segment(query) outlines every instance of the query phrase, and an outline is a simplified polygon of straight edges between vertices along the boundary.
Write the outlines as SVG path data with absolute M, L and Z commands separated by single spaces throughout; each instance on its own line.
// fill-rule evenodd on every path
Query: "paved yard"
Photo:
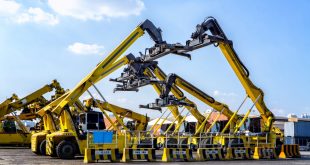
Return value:
M 28 148 L 20 148 L 4 147 L 0 147 L 0 164 L 56 164 L 75 164 L 73 165 L 83 164 L 83 158 L 81 157 L 76 158 L 78 159 L 72 160 L 62 160 L 55 158 L 51 158 L 47 156 L 38 156 L 32 153 L 30 149 Z M 310 163 L 310 152 L 301 152 L 303 158 L 299 159 L 273 160 L 269 161 L 263 160 L 256 161 L 258 160 L 252 160 L 230 161 L 208 161 L 207 164 L 214 165 L 245 165 L 249 164 L 256 165 L 263 165 L 267 164 L 278 165 L 309 165 Z M 206 164 L 206 162 L 176 162 L 166 163 L 156 162 L 148 163 L 149 164 L 202 164 Z M 133 164 L 146 164 L 146 162 L 136 162 L 134 163 L 130 163 Z M 125 164 L 123 163 L 113 163 L 116 164 Z

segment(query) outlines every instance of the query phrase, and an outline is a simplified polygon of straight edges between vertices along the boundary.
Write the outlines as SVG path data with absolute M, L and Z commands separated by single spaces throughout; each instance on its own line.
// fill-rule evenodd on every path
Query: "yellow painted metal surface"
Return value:
M 31 133 L 24 134 L 22 133 L 0 133 L 0 144 L 3 145 L 11 145 L 15 144 L 22 145 L 30 145 L 31 141 Z

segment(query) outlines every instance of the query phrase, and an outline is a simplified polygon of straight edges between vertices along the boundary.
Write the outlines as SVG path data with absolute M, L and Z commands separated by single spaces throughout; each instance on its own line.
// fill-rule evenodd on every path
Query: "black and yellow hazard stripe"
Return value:
M 125 148 L 124 147 L 123 152 L 122 162 L 126 162 L 130 161 L 139 160 L 154 161 L 156 160 L 155 149 L 151 148 L 140 148 L 136 149 L 130 148 Z
M 255 149 L 253 157 L 255 159 L 276 159 L 279 157 L 276 154 L 275 148 L 271 147 L 255 147 Z
M 233 147 L 232 149 L 231 147 L 231 151 L 232 159 L 249 159 L 253 158 L 251 156 L 251 149 L 246 147 Z
M 108 160 L 112 162 L 115 162 L 120 160 L 120 156 L 119 151 L 118 149 L 113 149 L 95 148 L 87 148 L 85 149 L 84 158 L 84 163 L 88 163 L 93 162 L 100 160 Z
M 197 152 L 199 160 L 203 161 L 206 160 L 224 160 L 225 158 L 225 154 L 223 149 L 219 148 L 198 148 Z
M 54 147 L 52 140 L 46 139 L 46 155 L 49 155 L 51 156 L 56 153 L 52 152 L 55 150 Z
M 163 154 L 162 157 L 162 161 L 166 162 L 171 161 L 177 160 L 182 161 L 192 161 L 193 159 L 192 149 L 182 148 L 164 148 Z
M 281 151 L 279 155 L 279 158 L 299 158 L 301 157 L 300 153 L 299 146 L 298 144 L 290 144 L 292 145 L 283 144 L 281 147 Z

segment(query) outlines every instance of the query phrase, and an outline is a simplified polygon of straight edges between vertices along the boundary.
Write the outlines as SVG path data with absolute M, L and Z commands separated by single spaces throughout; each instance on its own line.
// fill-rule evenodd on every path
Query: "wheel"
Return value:
M 39 151 L 41 155 L 46 155 L 46 140 L 44 140 L 40 143 L 39 147 Z
M 75 144 L 69 141 L 65 140 L 62 141 L 57 145 L 56 150 L 57 156 L 62 159 L 73 159 L 75 155 L 76 151 L 76 149 Z

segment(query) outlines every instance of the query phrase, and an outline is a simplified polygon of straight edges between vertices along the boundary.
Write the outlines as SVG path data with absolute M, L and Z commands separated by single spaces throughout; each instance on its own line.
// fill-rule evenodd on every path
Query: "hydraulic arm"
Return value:
M 9 106 L 12 102 L 17 101 L 19 99 L 17 95 L 15 94 L 14 94 L 9 98 L 8 98 L 0 104 L 0 118 L 9 113 L 8 110 L 9 108 L 10 110 Z
M 162 104 L 158 106 L 166 106 L 165 104 L 169 105 L 170 104 L 179 104 L 180 100 L 180 99 L 175 100 L 172 96 L 168 96 L 171 91 L 173 86 L 177 86 L 184 90 L 193 96 L 200 100 L 214 109 L 220 112 L 221 112 L 231 120 L 231 123 L 235 125 L 238 121 L 238 116 L 233 113 L 228 107 L 228 106 L 215 100 L 214 98 L 208 95 L 190 83 L 179 76 L 175 74 L 170 74 L 166 79 L 166 80 L 163 86 L 163 90 L 160 99 L 162 99 L 155 102 Z M 181 100 L 186 102 L 186 100 Z
M 29 109 L 25 108 L 25 107 L 30 104 L 35 102 L 39 102 L 41 105 L 45 105 L 48 101 L 42 96 L 45 94 L 52 91 L 54 88 L 55 90 L 55 94 L 53 98 L 64 93 L 64 90 L 57 81 L 58 80 L 53 80 L 51 84 L 46 85 L 32 93 L 21 99 L 17 99 L 17 100 L 8 104 L 1 104 L 0 107 L 0 118 L 17 110 L 24 108 L 23 112 L 21 113 L 30 113 L 26 111 L 29 110 Z
M 202 124 L 205 118 L 199 111 L 194 103 L 185 97 L 183 92 L 178 88 L 180 88 L 186 91 L 203 102 L 220 112 L 223 110 L 223 114 L 229 118 L 233 117 L 232 124 L 236 124 L 238 120 L 238 116 L 233 113 L 228 107 L 228 106 L 217 101 L 212 97 L 208 95 L 182 78 L 175 74 L 172 74 L 168 76 L 159 68 L 156 61 L 142 61 L 138 58 L 127 67 L 124 71 L 120 77 L 112 80 L 123 84 L 119 84 L 115 90 L 124 91 L 128 91 L 137 90 L 137 88 L 150 84 L 157 88 L 158 91 L 160 91 L 160 99 L 156 99 L 156 103 L 152 103 L 141 107 L 145 108 L 158 109 L 165 106 L 169 107 L 173 106 L 177 106 L 181 105 L 186 107 L 194 116 L 198 121 L 199 125 Z M 168 93 L 172 92 L 173 96 Z
M 5 104 L 1 104 L 0 113 L 1 114 L 0 118 L 0 122 L 3 123 L 3 128 L 4 132 L 1 133 L 1 144 L 10 144 L 29 145 L 31 141 L 31 134 L 28 130 L 28 128 L 23 124 L 21 120 L 32 120 L 37 118 L 36 111 L 47 104 L 51 101 L 55 99 L 64 93 L 64 90 L 59 84 L 56 80 L 53 80 L 51 84 L 46 85 L 36 91 L 21 99 L 18 99 L 17 96 L 13 96 L 9 101 L 7 100 Z M 49 92 L 53 91 L 54 89 L 56 94 L 52 95 L 51 100 L 47 100 L 42 96 Z M 16 126 L 15 121 L 19 127 L 21 131 L 13 130 Z M 18 110 L 22 112 L 18 115 L 15 114 L 15 111 L 19 111 Z M 15 123 L 8 127 L 6 123 L 11 123 Z
M 177 86 L 173 85 L 171 88 L 171 91 L 174 96 L 178 99 L 181 99 L 188 103 L 189 104 L 194 106 L 185 106 L 193 116 L 197 119 L 198 123 L 197 127 L 199 127 L 203 122 L 205 118 L 200 112 L 194 102 L 193 102 L 187 98 L 184 94 Z M 149 76 L 150 77 L 158 78 L 159 81 L 164 81 L 167 77 L 165 73 L 156 65 L 156 67 L 148 68 L 145 70 L 145 74 Z M 152 84 L 152 85 L 156 84 L 160 90 L 159 95 L 161 95 L 161 93 L 164 89 L 163 88 L 160 84 L 156 83 Z
M 274 120 L 274 116 L 272 112 L 266 107 L 264 100 L 264 94 L 262 90 L 253 84 L 249 77 L 250 74 L 248 70 L 242 62 L 238 56 L 235 50 L 234 50 L 232 41 L 228 39 L 215 18 L 209 17 L 202 23 L 196 26 L 196 30 L 191 36 L 192 40 L 187 41 L 187 46 L 193 46 L 198 47 L 196 46 L 208 45 L 212 44 L 219 47 L 222 52 L 238 78 L 245 89 L 247 94 L 253 102 L 257 101 L 255 105 L 261 116 L 265 124 L 263 131 L 266 132 L 270 132 L 271 130 L 272 124 Z M 206 33 L 210 31 L 211 35 Z
M 160 29 L 155 27 L 151 21 L 146 20 L 136 27 L 130 34 L 130 35 L 123 40 L 120 45 L 119 45 L 103 60 L 98 64 L 94 70 L 83 79 L 77 85 L 59 104 L 55 109 L 55 111 L 61 111 L 66 105 L 70 105 L 82 95 L 90 86 L 99 81 L 115 70 L 129 62 L 128 58 L 124 57 L 118 61 L 116 61 L 137 39 L 143 35 L 145 30 L 149 34 L 156 45 L 166 44 L 166 42 L 162 40 L 161 31 Z
M 233 47 L 232 41 L 228 39 L 218 23 L 215 18 L 209 16 L 206 20 L 196 26 L 196 31 L 191 35 L 191 39 L 187 41 L 185 45 L 178 44 L 178 45 L 170 49 L 167 49 L 155 51 L 149 51 L 141 56 L 141 60 L 144 62 L 150 62 L 154 60 L 169 54 L 181 54 L 190 57 L 187 53 L 192 51 L 206 46 L 213 45 L 220 48 L 222 52 L 243 86 L 248 96 L 253 102 L 257 99 L 257 103 L 255 105 L 261 116 L 264 122 L 263 132 L 270 132 L 271 128 L 275 130 L 272 126 L 274 119 L 273 113 L 269 110 L 265 104 L 264 99 L 264 95 L 263 91 L 259 88 L 255 86 L 249 77 L 250 75 L 249 71 L 242 62 Z
M 99 106 L 105 110 L 109 111 L 110 112 L 114 111 L 117 115 L 131 119 L 135 121 L 136 123 L 134 128 L 132 129 L 134 130 L 145 131 L 149 120 L 149 117 L 146 116 L 135 112 L 131 110 L 114 105 L 107 102 L 105 102 L 97 100 L 97 103 L 99 103 Z M 85 104 L 86 102 L 86 107 L 91 107 L 91 106 L 99 108 L 97 104 L 96 104 L 93 99 L 84 100 Z
M 54 133 L 50 134 L 46 136 L 47 146 L 46 150 L 48 155 L 56 155 L 62 158 L 72 158 L 76 154 L 83 154 L 86 143 L 86 140 L 79 137 L 77 130 L 73 127 L 74 123 L 70 113 L 68 109 L 80 96 L 92 86 L 95 88 L 102 98 L 104 100 L 105 100 L 98 90 L 95 86 L 95 82 L 96 83 L 104 78 L 108 75 L 122 66 L 129 63 L 131 54 L 117 60 L 137 39 L 143 35 L 145 31 L 150 35 L 155 44 L 151 49 L 161 49 L 172 46 L 161 39 L 161 30 L 153 25 L 153 23 L 148 20 L 146 20 L 134 29 L 130 34 L 130 35 L 123 40 L 120 45 L 115 48 L 111 53 L 94 68 L 91 73 L 90 73 L 76 85 L 68 94 L 68 95 L 51 111 L 56 114 L 60 114 L 59 118 L 60 122 L 60 130 Z M 56 151 L 56 147 L 61 149 L 68 140 L 75 144 L 70 144 L 72 148 L 72 145 L 78 146 L 79 149 L 69 154 L 64 153 L 60 150 Z M 124 144 L 120 143 L 118 144 L 121 146 Z M 112 111 L 113 115 L 116 112 Z
M 124 70 L 121 77 L 114 79 L 109 79 L 112 81 L 119 82 L 123 85 L 118 84 L 117 88 L 114 89 L 114 91 L 138 91 L 138 87 L 146 85 L 151 84 L 156 92 L 160 95 L 163 89 L 161 85 L 158 83 L 158 80 L 162 81 L 166 79 L 166 75 L 159 67 L 153 68 L 153 64 L 157 66 L 157 61 L 147 62 L 142 62 L 139 57 L 132 60 L 130 64 Z M 198 121 L 198 128 L 202 124 L 205 118 L 199 111 L 196 106 L 189 106 L 185 105 L 185 106 L 190 112 Z M 182 91 L 177 87 L 173 85 L 172 92 L 179 99 L 183 99 L 190 104 L 194 105 L 194 103 L 185 97 Z M 179 113 L 178 109 L 178 105 L 169 105 L 168 108 L 172 113 L 180 124 L 183 118 Z M 158 110 L 161 110 L 161 108 L 150 104 L 145 107 L 143 105 L 139 106 L 142 108 L 146 108 Z

